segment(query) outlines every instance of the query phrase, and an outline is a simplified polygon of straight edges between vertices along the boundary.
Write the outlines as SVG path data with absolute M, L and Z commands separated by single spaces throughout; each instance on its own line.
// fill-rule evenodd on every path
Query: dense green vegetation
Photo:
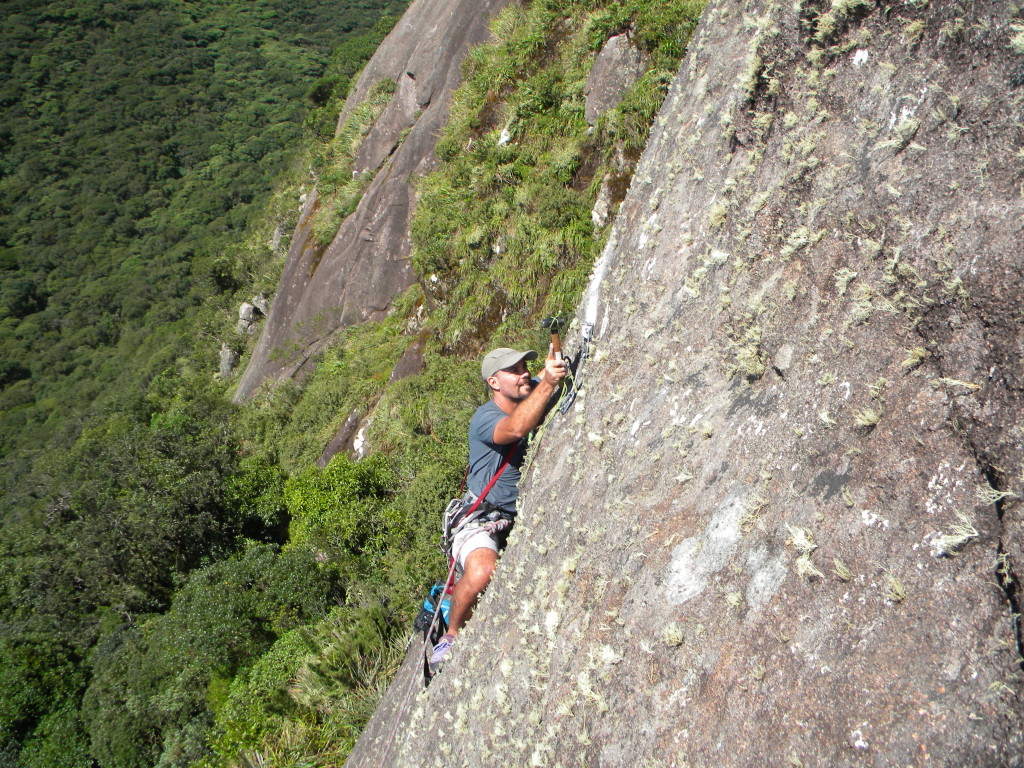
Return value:
M 208 303 L 226 301 L 236 289 L 252 284 L 255 271 L 270 258 L 269 235 L 241 247 L 281 175 L 292 166 L 303 135 L 303 116 L 321 134 L 337 118 L 337 96 L 380 40 L 384 30 L 370 31 L 382 12 L 404 8 L 401 0 L 210 1 L 154 0 L 120 3 L 13 0 L 5 3 L 0 28 L 0 270 L 0 456 L 13 470 L 53 435 L 73 412 L 89 405 L 115 382 L 135 375 L 141 385 L 182 353 L 181 332 Z M 352 39 L 332 57 L 330 52 L 346 37 Z M 287 228 L 289 213 L 275 215 Z
M 52 58 L 73 39 L 88 41 L 78 59 L 111 78 L 92 77 L 88 87 L 96 103 L 125 91 L 140 91 L 115 127 L 124 128 L 181 90 L 180 110 L 206 116 L 201 128 L 174 123 L 148 156 L 131 132 L 83 131 L 67 172 L 33 170 L 29 123 L 3 135 L 2 226 L 5 316 L 0 319 L 0 409 L 7 466 L 19 470 L 20 484 L 7 486 L 0 564 L 0 766 L 340 765 L 395 667 L 419 596 L 443 567 L 435 548 L 439 513 L 460 482 L 468 418 L 483 396 L 474 359 L 480 347 L 493 343 L 538 344 L 537 313 L 571 310 L 604 239 L 589 217 L 602 178 L 611 173 L 623 187 L 701 8 L 697 1 L 536 1 L 508 8 L 494 21 L 495 42 L 471 52 L 438 152 L 443 167 L 422 181 L 413 234 L 415 265 L 427 279 L 398 300 L 389 319 L 340 332 L 306 383 L 282 385 L 239 408 L 229 403 L 229 384 L 214 377 L 219 339 L 229 339 L 237 301 L 272 287 L 279 262 L 267 243 L 274 226 L 289 222 L 300 176 L 274 142 L 299 135 L 299 108 L 306 103 L 307 153 L 297 164 L 317 167 L 327 198 L 317 235 L 327 237 L 359 193 L 346 170 L 366 123 L 392 92 L 383 84 L 337 140 L 330 137 L 349 81 L 383 33 L 366 27 L 389 3 L 238 3 L 142 2 L 113 6 L 18 4 L 14 24 Z M 626 30 L 649 56 L 648 75 L 591 132 L 583 119 L 583 86 L 593 55 L 610 35 Z M 375 453 L 359 462 L 338 455 L 322 470 L 314 465 L 324 445 L 351 413 L 373 414 L 366 436 Z M 425 368 L 414 377 L 388 384 L 393 365 L 416 339 L 426 341 Z M 102 170 L 146 157 L 136 193 L 119 194 Z M 15 84 L 29 82 L 29 43 L 2 59 Z M 95 225 L 81 207 L 103 189 L 118 214 Z M 328 12 L 352 15 L 354 36 L 329 57 L 321 49 L 345 24 Z M 32 115 L 29 96 L 4 82 L 3 108 Z M 63 153 L 71 119 L 40 150 Z M 242 150 L 264 124 L 271 133 L 248 160 Z M 225 105 L 215 116 L 208 98 L 220 83 Z M 117 207 L 139 196 L 159 203 L 144 209 Z M 82 95 L 80 121 L 100 112 Z M 72 88 L 60 87 L 49 100 L 69 104 Z M 122 62 L 111 46 L 139 42 Z M 181 51 L 196 61 L 171 76 Z M 173 160 L 179 174 L 161 177 L 159 169 Z M 190 130 L 216 139 L 188 144 Z M 257 74 L 290 71 L 259 85 Z M 93 231 L 88 251 L 75 237 Z M 126 60 L 132 77 L 112 75 Z
M 185 765 L 201 744 L 209 707 L 195 681 L 227 680 L 291 628 L 329 612 L 329 596 L 345 594 L 337 577 L 315 566 L 307 549 L 272 554 L 288 534 L 283 472 L 278 466 L 241 453 L 224 387 L 209 377 L 229 307 L 275 283 L 271 232 L 292 222 L 304 137 L 333 125 L 350 80 L 373 51 L 405 3 L 396 0 L 215 2 L 160 0 L 120 3 L 11 1 L 0 20 L 0 435 L 3 498 L 0 576 L 0 765 L 90 765 L 90 754 L 109 765 L 151 765 L 159 754 Z M 218 567 L 226 583 L 257 564 L 305 575 L 290 592 L 259 591 L 221 616 L 212 609 L 217 590 L 192 585 Z M 185 599 L 218 630 L 187 648 L 153 640 Z M 240 618 L 236 633 L 250 637 L 223 656 L 228 617 Z

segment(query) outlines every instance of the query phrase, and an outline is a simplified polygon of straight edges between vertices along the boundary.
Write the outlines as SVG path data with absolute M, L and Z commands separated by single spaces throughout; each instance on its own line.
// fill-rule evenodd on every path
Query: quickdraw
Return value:
M 576 359 L 571 367 L 571 384 L 559 403 L 558 410 L 564 416 L 575 400 L 580 388 L 581 372 L 585 363 L 589 358 L 589 348 L 593 333 L 594 327 L 593 323 L 585 322 L 581 328 L 581 345 Z

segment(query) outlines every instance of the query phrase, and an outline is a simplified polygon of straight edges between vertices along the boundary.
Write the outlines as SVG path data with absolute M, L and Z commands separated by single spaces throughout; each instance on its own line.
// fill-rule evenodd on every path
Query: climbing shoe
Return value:
M 432 676 L 437 672 L 449 654 L 454 643 L 455 638 L 449 635 L 445 635 L 437 645 L 435 645 L 429 661 L 429 670 Z

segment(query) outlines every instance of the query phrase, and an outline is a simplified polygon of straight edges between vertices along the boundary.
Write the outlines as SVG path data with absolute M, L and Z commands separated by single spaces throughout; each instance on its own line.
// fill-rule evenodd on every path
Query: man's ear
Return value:
M 490 376 L 486 381 L 489 388 L 493 391 L 499 391 L 500 387 L 496 376 Z

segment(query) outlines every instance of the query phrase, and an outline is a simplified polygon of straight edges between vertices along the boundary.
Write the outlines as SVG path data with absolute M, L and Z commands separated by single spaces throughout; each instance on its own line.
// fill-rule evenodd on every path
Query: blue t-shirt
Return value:
M 466 486 L 475 495 L 481 494 L 498 470 L 511 446 L 493 443 L 494 426 L 507 415 L 490 399 L 478 408 L 471 419 L 469 429 L 469 473 Z M 508 512 L 514 512 L 527 441 L 523 440 L 514 446 L 511 460 L 485 498 L 485 501 Z

